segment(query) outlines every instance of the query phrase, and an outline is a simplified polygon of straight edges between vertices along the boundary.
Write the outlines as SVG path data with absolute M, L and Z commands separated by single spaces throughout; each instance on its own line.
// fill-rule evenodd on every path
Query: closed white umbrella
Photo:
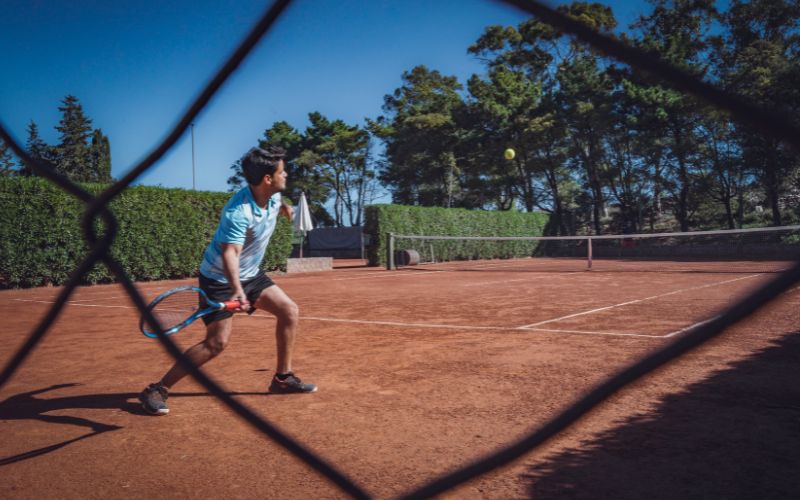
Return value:
M 303 247 L 303 243 L 306 233 L 311 230 L 314 229 L 308 204 L 304 192 L 301 193 L 297 211 L 295 213 L 294 224 L 295 230 L 301 233 L 300 258 L 302 258 Z

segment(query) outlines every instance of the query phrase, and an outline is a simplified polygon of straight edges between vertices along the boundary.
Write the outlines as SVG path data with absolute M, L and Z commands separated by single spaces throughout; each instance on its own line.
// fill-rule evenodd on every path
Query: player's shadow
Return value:
M 593 498 L 636 499 L 797 498 L 800 486 L 800 336 L 795 331 L 772 345 L 680 392 L 664 398 L 652 412 L 630 416 L 613 428 L 582 442 L 579 449 L 569 449 L 549 456 L 529 468 L 523 478 L 529 496 L 538 499 L 572 499 Z M 646 380 L 630 390 L 646 390 Z
M 138 393 L 97 394 L 81 395 L 47 398 L 40 398 L 35 396 L 51 391 L 81 385 L 74 383 L 65 383 L 14 395 L 0 402 L 0 420 L 36 420 L 47 423 L 78 426 L 88 429 L 87 433 L 78 437 L 8 457 L 0 457 L 0 467 L 46 454 L 82 440 L 124 428 L 119 426 L 95 421 L 83 417 L 49 414 L 53 412 L 74 409 L 92 409 L 121 410 L 134 415 L 150 416 L 145 413 L 137 399 Z M 209 393 L 202 392 L 194 393 L 180 393 L 172 392 L 169 398 L 196 397 L 211 397 Z M 268 395 L 265 393 L 229 392 L 228 395 L 237 396 Z

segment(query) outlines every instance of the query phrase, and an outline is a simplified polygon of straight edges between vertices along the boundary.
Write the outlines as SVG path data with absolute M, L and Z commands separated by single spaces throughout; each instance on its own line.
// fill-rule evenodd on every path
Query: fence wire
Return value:
M 0 121 L 0 137 L 21 160 L 38 175 L 48 179 L 87 205 L 82 224 L 85 237 L 90 246 L 89 253 L 73 272 L 54 303 L 0 373 L 0 389 L 4 386 L 48 332 L 84 275 L 100 262 L 105 263 L 125 289 L 147 321 L 158 325 L 157 320 L 146 310 L 146 302 L 122 267 L 109 253 L 117 231 L 116 221 L 108 208 L 109 203 L 163 156 L 185 132 L 190 124 L 288 7 L 290 0 L 276 0 L 194 101 L 163 141 L 159 144 L 123 178 L 95 197 L 48 166 L 34 161 Z M 761 308 L 800 280 L 800 261 L 794 266 L 739 301 L 713 320 L 691 329 L 678 339 L 651 354 L 644 356 L 597 386 L 537 429 L 499 450 L 436 478 L 402 496 L 407 499 L 428 498 L 454 488 L 461 484 L 505 465 L 540 446 L 571 425 L 620 389 L 697 347 Z M 610 36 L 602 34 L 540 2 L 523 0 L 495 0 L 515 7 L 540 19 L 615 59 L 660 77 L 664 83 L 678 90 L 692 94 L 729 113 L 736 119 L 761 131 L 764 135 L 778 139 L 800 153 L 800 129 L 784 114 L 775 110 L 764 109 L 692 76 L 662 60 L 661 56 L 629 46 Z M 185 357 L 169 336 L 159 333 L 158 338 L 164 347 L 202 385 L 235 413 L 354 498 L 370 498 L 369 494 L 350 477 L 246 406 L 233 399 L 216 381 Z M 104 234 L 96 235 L 93 222 L 97 217 L 104 222 Z

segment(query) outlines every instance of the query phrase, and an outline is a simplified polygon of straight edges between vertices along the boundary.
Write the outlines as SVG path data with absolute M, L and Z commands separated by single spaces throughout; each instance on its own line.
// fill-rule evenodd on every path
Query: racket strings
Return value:
M 199 294 L 191 290 L 186 290 L 168 296 L 156 304 L 150 311 L 161 324 L 164 329 L 168 330 L 182 323 L 196 312 L 201 307 L 206 305 L 200 304 Z M 146 326 L 148 330 L 154 333 L 157 331 L 157 327 L 146 321 Z

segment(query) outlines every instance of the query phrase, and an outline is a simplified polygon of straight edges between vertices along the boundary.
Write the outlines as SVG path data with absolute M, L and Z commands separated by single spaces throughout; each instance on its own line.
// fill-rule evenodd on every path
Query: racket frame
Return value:
M 194 291 L 205 301 L 208 307 L 201 309 L 199 308 L 182 322 L 163 331 L 165 335 L 171 335 L 186 327 L 196 320 L 208 314 L 218 311 L 227 310 L 231 311 L 241 308 L 241 303 L 236 300 L 222 302 L 218 302 L 210 299 L 204 291 L 196 286 L 188 285 L 184 285 L 169 290 L 159 295 L 147 305 L 147 311 L 151 311 L 161 302 L 174 294 L 189 291 Z M 145 326 L 147 322 L 145 315 L 142 315 L 140 319 L 140 331 L 146 336 L 150 338 L 157 338 L 159 334 L 146 330 Z

